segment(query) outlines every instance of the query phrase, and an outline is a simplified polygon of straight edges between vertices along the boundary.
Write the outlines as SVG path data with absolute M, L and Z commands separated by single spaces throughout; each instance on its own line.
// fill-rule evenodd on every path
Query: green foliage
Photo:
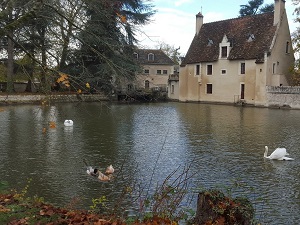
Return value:
M 273 12 L 274 10 L 274 4 L 273 3 L 271 4 L 266 4 L 260 8 L 259 12 L 262 13 Z
M 27 181 L 27 183 L 23 189 L 22 189 L 20 193 L 17 193 L 14 195 L 15 199 L 19 200 L 20 201 L 24 201 L 29 199 L 24 197 L 26 196 L 26 195 L 28 191 L 29 186 L 32 180 L 30 177 Z
M 1 28 L 0 39 L 8 45 L 9 30 L 12 34 L 14 45 L 7 53 L 10 59 L 20 59 L 23 75 L 32 81 L 38 75 L 45 91 L 55 79 L 52 74 L 67 73 L 74 84 L 89 82 L 100 90 L 110 93 L 115 89 L 121 77 L 131 80 L 135 78 L 135 73 L 140 67 L 132 57 L 133 49 L 137 41 L 135 37 L 138 27 L 150 22 L 150 18 L 155 12 L 152 5 L 148 1 L 136 0 L 106 0 L 102 1 L 94 0 L 56 0 L 51 2 L 34 0 L 30 2 L 24 0 L 6 1 L 0 7 Z M 7 71 L 10 87 L 15 74 L 12 62 Z M 13 12 L 15 18 L 11 18 Z M 4 46 L 5 50 L 9 48 Z
M 102 196 L 99 198 L 93 198 L 92 201 L 93 204 L 90 207 L 91 210 L 93 211 L 101 209 L 106 208 L 106 203 L 107 201 L 106 196 Z
M 294 21 L 297 25 L 298 23 L 298 26 L 294 32 L 292 34 L 292 39 L 294 52 L 296 53 L 300 51 L 300 26 L 299 28 L 300 18 L 300 1 L 298 0 L 292 0 L 293 4 L 295 7 L 294 14 L 296 15 L 296 19 L 295 17 Z M 294 84 L 295 85 L 300 85 L 300 62 L 298 58 L 295 62 L 295 66 L 292 70 L 293 74 L 292 81 Z
M 264 0 L 249 0 L 247 5 L 240 5 L 240 12 L 239 10 L 240 17 L 251 15 L 252 15 L 269 12 L 273 12 L 274 10 L 274 4 L 267 4 L 263 6 Z
M 134 30 L 136 25 L 142 25 L 149 21 L 149 17 L 154 13 L 151 10 L 151 6 L 139 0 L 137 1 L 123 0 L 125 1 L 102 1 L 104 2 L 90 1 L 86 1 L 86 12 L 87 20 L 84 28 L 79 34 L 79 39 L 81 43 L 80 49 L 76 50 L 74 55 L 65 71 L 70 73 L 72 68 L 73 76 L 77 76 L 80 74 L 81 78 L 84 79 L 101 90 L 110 93 L 119 84 L 119 79 L 124 78 L 132 81 L 135 77 L 135 73 L 140 67 L 133 58 L 134 45 L 136 42 Z
M 300 64 L 299 60 L 296 60 L 295 63 L 295 67 L 290 69 L 291 75 L 290 82 L 291 86 L 300 86 L 300 67 L 299 69 Z
M 7 181 L 0 181 L 0 193 L 6 193 L 8 191 L 9 185 Z
M 291 34 L 294 52 L 297 53 L 299 53 L 300 49 L 300 26 L 299 28 L 300 18 L 300 1 L 298 0 L 292 0 L 293 4 L 294 5 L 295 5 L 294 15 L 296 15 L 296 17 L 294 20 L 295 23 L 298 24 L 298 26 L 295 31 Z M 295 62 L 294 68 L 291 68 L 291 72 L 292 76 L 291 78 L 291 82 L 293 86 L 299 86 L 300 84 L 300 62 L 299 57 Z
M 7 68 L 3 65 L 5 64 L 0 63 L 0 82 L 2 82 L 6 81 Z

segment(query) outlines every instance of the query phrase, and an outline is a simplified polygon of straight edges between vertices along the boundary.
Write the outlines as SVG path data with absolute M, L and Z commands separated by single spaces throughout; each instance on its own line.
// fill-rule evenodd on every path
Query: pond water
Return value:
M 218 105 L 183 103 L 128 104 L 112 104 L 100 102 L 98 103 L 79 103 L 57 104 L 49 106 L 30 105 L 4 106 L 0 107 L 0 181 L 7 181 L 11 187 L 22 190 L 31 179 L 27 194 L 41 196 L 46 200 L 60 206 L 70 205 L 88 209 L 92 204 L 92 199 L 106 196 L 108 203 L 120 207 L 136 209 L 136 205 L 131 205 L 130 192 L 139 201 L 153 193 L 156 187 L 164 181 L 168 175 L 177 170 L 170 180 L 187 171 L 193 175 L 188 180 L 188 194 L 182 203 L 183 206 L 196 208 L 197 191 L 210 188 L 218 188 L 235 197 L 240 196 L 249 198 L 256 210 L 256 219 L 264 224 L 296 224 L 300 219 L 300 135 L 300 111 Z M 86 167 L 83 160 L 102 169 L 111 164 L 116 168 L 115 178 L 109 183 L 100 182 L 86 174 Z M 272 161 L 263 158 L 265 144 L 269 146 L 270 151 L 278 147 L 285 147 L 294 161 Z M 64 127 L 63 123 L 65 119 L 72 119 L 75 125 L 70 128 Z M 55 122 L 56 128 L 49 128 L 49 121 Z M 132 190 L 123 195 L 123 190 Z

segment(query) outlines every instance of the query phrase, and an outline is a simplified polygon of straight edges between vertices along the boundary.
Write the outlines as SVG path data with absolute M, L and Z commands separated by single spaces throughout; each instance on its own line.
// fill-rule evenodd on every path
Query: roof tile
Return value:
M 162 50 L 158 49 L 136 49 L 135 52 L 136 53 L 138 54 L 138 61 L 140 64 L 147 65 L 174 65 L 174 63 Z M 154 59 L 153 61 L 149 61 L 148 58 L 148 54 L 150 54 L 150 53 L 154 54 Z
M 255 59 L 259 62 L 263 61 L 264 53 L 269 50 L 277 27 L 273 25 L 273 13 L 265 13 L 256 15 L 248 16 L 225 20 L 203 24 L 198 35 L 195 35 L 186 56 L 181 65 L 203 62 L 209 62 L 218 60 L 219 56 L 219 43 L 221 43 L 225 34 L 231 43 L 232 47 L 228 57 L 229 60 L 241 59 L 245 60 L 250 59 Z M 249 41 L 249 36 L 252 35 L 252 41 Z M 214 44 L 208 44 L 210 39 Z

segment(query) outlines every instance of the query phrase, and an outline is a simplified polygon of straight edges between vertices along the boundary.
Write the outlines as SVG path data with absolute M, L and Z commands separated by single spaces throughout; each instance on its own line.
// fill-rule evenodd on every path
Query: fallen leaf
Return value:
M 11 210 L 1 205 L 0 206 L 0 212 L 10 212 Z

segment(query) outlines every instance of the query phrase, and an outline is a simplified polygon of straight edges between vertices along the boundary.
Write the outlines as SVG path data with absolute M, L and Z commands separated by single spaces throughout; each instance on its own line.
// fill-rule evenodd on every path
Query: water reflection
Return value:
M 299 177 L 300 173 L 299 165 L 300 153 L 298 149 L 299 144 L 299 110 L 280 110 L 257 108 L 243 108 L 219 105 L 205 105 L 185 103 L 174 103 L 131 105 L 113 105 L 105 103 L 75 103 L 73 104 L 61 104 L 45 107 L 31 105 L 3 107 L 0 113 L 1 130 L 0 179 L 8 181 L 15 187 L 21 188 L 25 186 L 28 178 L 32 178 L 29 191 L 32 195 L 37 194 L 56 204 L 63 205 L 67 204 L 74 198 L 80 198 L 79 207 L 89 207 L 92 198 L 98 198 L 104 195 L 110 198 L 121 195 L 124 188 L 138 184 L 141 190 L 149 188 L 152 192 L 158 183 L 162 181 L 178 167 L 183 168 L 190 164 L 191 173 L 197 174 L 189 182 L 191 194 L 202 188 L 220 188 L 235 196 L 246 196 L 254 203 L 257 212 L 256 216 L 259 221 L 270 224 L 291 224 L 300 219 Z M 110 183 L 101 183 L 86 175 L 84 159 L 91 165 L 104 169 L 112 163 L 116 168 L 116 179 Z M 271 149 L 278 147 L 286 147 L 294 161 L 288 162 L 264 160 L 263 156 L 265 144 Z M 74 127 L 64 127 L 63 123 L 65 119 L 73 119 Z M 48 122 L 54 122 L 56 126 L 51 128 Z

